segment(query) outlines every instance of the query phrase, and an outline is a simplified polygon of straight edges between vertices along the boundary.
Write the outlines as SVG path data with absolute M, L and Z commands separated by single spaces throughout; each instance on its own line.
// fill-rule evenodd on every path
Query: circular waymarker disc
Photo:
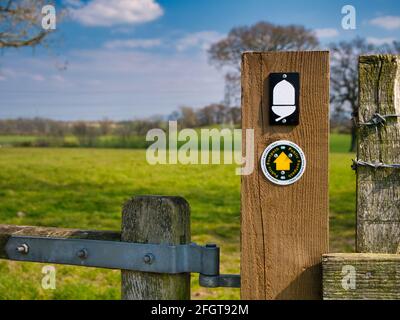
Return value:
M 264 151 L 261 158 L 261 168 L 266 178 L 275 184 L 282 185 L 289 185 L 294 183 L 300 179 L 304 172 L 306 167 L 306 161 L 305 156 L 301 148 L 295 143 L 285 140 L 279 140 L 269 145 Z

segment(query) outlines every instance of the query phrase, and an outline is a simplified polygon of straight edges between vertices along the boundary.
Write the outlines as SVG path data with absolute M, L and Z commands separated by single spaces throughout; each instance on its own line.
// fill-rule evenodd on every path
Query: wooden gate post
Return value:
M 279 52 L 253 53 L 243 54 L 242 73 L 242 130 L 254 129 L 255 150 L 254 155 L 255 170 L 252 174 L 242 177 L 241 201 L 242 205 L 241 214 L 242 219 L 241 236 L 241 293 L 243 299 L 320 299 L 322 295 L 321 255 L 328 252 L 328 162 L 329 148 L 328 144 L 329 126 L 328 118 L 329 110 L 329 52 Z M 284 186 L 274 184 L 266 179 L 260 167 L 260 159 L 265 147 L 278 140 L 290 140 L 299 146 L 304 152 L 307 164 L 302 178 L 293 184 Z M 269 112 L 269 105 L 271 97 L 269 93 L 269 78 L 271 73 L 288 73 L 299 73 L 300 85 L 299 97 L 300 107 L 299 125 L 270 125 Z
M 121 240 L 128 242 L 177 245 L 190 243 L 190 209 L 188 204 L 185 199 L 178 197 L 146 196 L 138 196 L 127 202 L 124 206 L 122 214 L 122 225 Z M 122 299 L 127 300 L 186 300 L 190 299 L 190 273 L 178 274 L 160 274 L 130 271 L 122 270 Z
M 360 95 L 358 119 L 359 123 L 358 138 L 358 160 L 368 163 L 357 165 L 357 252 L 392 253 L 400 253 L 400 169 L 383 167 L 375 168 L 369 164 L 381 164 L 385 165 L 400 164 L 400 56 L 388 55 L 372 55 L 370 56 L 361 56 L 359 63 L 359 73 Z
M 340 253 L 323 255 L 323 265 L 324 299 L 373 299 L 400 299 L 400 283 L 399 279 L 400 267 L 400 124 L 400 56 L 388 55 L 373 55 L 369 56 L 361 56 L 359 60 L 359 96 L 358 125 L 358 142 L 357 159 L 355 163 L 357 174 L 357 253 Z

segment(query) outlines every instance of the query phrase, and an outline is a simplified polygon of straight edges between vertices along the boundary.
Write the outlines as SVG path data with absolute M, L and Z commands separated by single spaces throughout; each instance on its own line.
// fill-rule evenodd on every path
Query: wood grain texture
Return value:
M 396 253 L 400 253 L 400 170 L 387 168 L 374 169 L 369 167 L 359 166 L 357 170 L 357 252 Z M 400 114 L 400 56 L 386 55 L 375 55 L 373 56 L 361 56 L 359 63 L 360 85 L 360 99 L 358 118 L 359 122 L 368 122 L 376 112 L 382 115 L 395 114 Z M 389 164 L 400 163 L 400 118 L 388 118 L 385 126 L 360 126 L 358 132 L 358 160 L 375 163 L 379 162 Z
M 241 201 L 242 205 L 241 252 L 242 299 L 320 299 L 322 295 L 321 270 L 321 255 L 328 252 L 328 170 L 329 52 L 271 52 L 269 53 L 244 53 L 242 64 L 242 130 L 254 129 L 255 146 L 254 161 L 256 165 L 254 172 L 250 175 L 242 177 Z M 305 153 L 307 164 L 306 170 L 302 178 L 294 184 L 287 186 L 276 186 L 265 178 L 260 168 L 260 158 L 267 145 L 281 139 L 289 140 L 299 145 Z M 275 72 L 300 72 L 300 126 L 270 126 L 268 111 L 268 75 Z
M 400 299 L 400 255 L 394 254 L 353 253 L 346 254 L 341 253 L 337 254 L 328 254 L 323 256 L 323 298 L 326 300 L 360 300 L 371 299 L 375 300 L 380 299 Z M 355 287 L 352 288 L 345 284 L 349 280 L 345 277 L 353 275 L 349 273 L 349 266 L 354 268 L 354 283 Z
M 99 240 L 116 241 L 120 241 L 121 235 L 119 232 L 109 231 L 80 230 L 76 229 L 53 228 L 47 227 L 25 226 L 5 225 L 0 225 L 0 259 L 7 259 L 8 257 L 6 253 L 5 248 L 7 242 L 10 236 L 14 235 L 25 236 L 55 237 L 56 238 L 84 239 Z
M 177 197 L 147 196 L 135 197 L 124 205 L 122 216 L 122 241 L 141 243 L 164 244 L 176 245 L 190 243 L 191 236 L 190 231 L 190 209 L 188 203 L 183 198 Z M 122 270 L 122 299 L 127 300 L 190 300 L 190 273 L 178 274 L 159 274 Z

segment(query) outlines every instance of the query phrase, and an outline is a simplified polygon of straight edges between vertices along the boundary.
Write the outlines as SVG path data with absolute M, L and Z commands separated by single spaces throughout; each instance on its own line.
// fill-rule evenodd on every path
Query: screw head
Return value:
M 88 251 L 86 249 L 82 249 L 77 252 L 77 256 L 81 259 L 86 259 L 88 256 Z
M 144 254 L 143 260 L 145 264 L 152 264 L 155 258 L 153 254 L 149 253 L 145 255 Z
M 21 253 L 22 254 L 28 254 L 29 252 L 29 246 L 27 244 L 23 244 L 21 245 L 16 248 L 17 252 Z

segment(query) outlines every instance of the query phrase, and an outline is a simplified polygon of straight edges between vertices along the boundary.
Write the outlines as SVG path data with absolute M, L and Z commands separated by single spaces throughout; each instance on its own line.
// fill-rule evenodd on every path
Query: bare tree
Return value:
M 80 122 L 73 123 L 72 127 L 72 131 L 73 135 L 77 138 L 78 141 L 81 146 L 85 145 L 88 139 L 87 140 L 88 132 L 88 127 L 86 123 L 82 121 L 78 121 Z
M 230 113 L 231 120 L 233 124 L 240 124 L 241 118 L 241 108 L 239 107 L 231 107 L 229 111 Z
M 365 39 L 360 38 L 356 38 L 350 41 L 344 41 L 337 43 L 331 44 L 331 91 L 332 119 L 345 119 L 347 113 L 347 119 L 357 114 L 358 108 L 358 56 L 365 54 L 388 53 L 394 53 L 399 52 L 399 46 L 394 43 L 377 47 L 377 46 L 368 43 Z M 354 123 L 351 123 L 351 131 L 352 137 L 350 151 L 355 151 L 356 145 L 356 129 Z
M 180 109 L 181 116 L 179 120 L 180 126 L 181 124 L 183 128 L 192 128 L 197 126 L 197 119 L 196 114 L 192 107 L 185 106 L 181 106 Z
M 47 0 L 0 0 L 0 48 L 16 48 L 28 46 L 35 46 L 39 44 L 42 44 L 50 32 L 42 28 L 41 20 L 43 19 L 42 10 L 43 6 L 51 4 L 55 6 L 55 1 Z
M 200 109 L 196 112 L 199 126 L 208 126 L 215 123 L 215 117 L 214 106 L 216 106 L 212 104 L 204 107 Z
M 99 135 L 100 134 L 99 129 L 92 124 L 91 123 L 87 123 L 83 121 L 80 121 L 73 123 L 72 130 L 72 132 L 76 137 L 78 141 L 80 146 L 87 147 L 92 147 L 96 145 L 96 142 Z
M 103 119 L 103 120 L 99 122 L 100 130 L 101 135 L 108 135 L 112 132 L 113 122 L 110 120 L 106 118 Z
M 226 110 L 230 108 L 222 104 L 210 104 L 196 111 L 196 115 L 198 124 L 198 126 L 208 126 L 216 124 L 223 124 L 227 119 L 227 112 Z
M 244 26 L 233 28 L 229 33 L 227 37 L 212 45 L 209 50 L 209 59 L 212 64 L 219 68 L 223 68 L 227 69 L 225 79 L 226 83 L 225 94 L 225 99 L 231 107 L 233 105 L 238 105 L 240 98 L 240 66 L 241 56 L 244 51 L 257 51 L 308 50 L 316 48 L 319 43 L 317 38 L 313 32 L 301 26 L 294 25 L 284 26 L 276 25 L 266 22 L 260 22 L 251 26 Z

